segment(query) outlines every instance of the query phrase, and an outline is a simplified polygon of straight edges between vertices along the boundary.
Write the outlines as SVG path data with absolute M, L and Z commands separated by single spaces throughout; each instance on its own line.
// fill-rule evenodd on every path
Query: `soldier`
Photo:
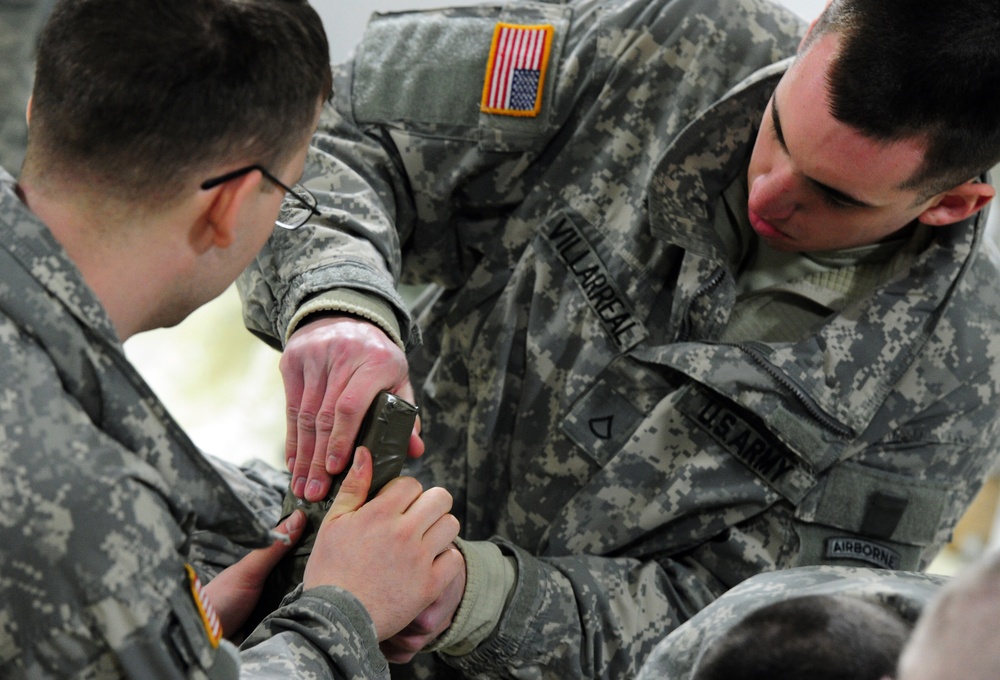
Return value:
M 0 672 L 4 678 L 78 677 L 99 678 L 388 678 L 387 661 L 376 647 L 432 603 L 461 570 L 461 558 L 450 544 L 459 531 L 446 490 L 423 490 L 414 479 L 395 480 L 364 506 L 372 474 L 371 457 L 362 449 L 319 533 L 301 585 L 252 631 L 241 631 L 270 568 L 295 541 L 305 524 L 300 510 L 272 532 L 275 516 L 259 515 L 259 499 L 281 491 L 201 455 L 125 358 L 121 342 L 138 332 L 175 323 L 226 288 L 270 235 L 283 200 L 311 211 L 314 199 L 294 184 L 301 175 L 310 137 L 331 86 L 328 46 L 319 18 L 305 0 L 59 0 L 41 36 L 25 163 L 18 181 L 0 171 L 0 505 Z M 234 545 L 249 555 L 210 581 L 206 546 Z M 286 210 L 277 225 L 291 230 L 301 222 Z
M 897 658 L 920 614 L 948 580 L 945 576 L 914 572 L 899 572 L 865 568 L 820 566 L 796 568 L 757 575 L 737 585 L 664 638 L 656 647 L 638 674 L 638 680 L 696 680 L 768 678 L 866 679 L 877 680 L 894 673 Z
M 980 177 L 1000 159 L 998 19 L 994 0 L 839 0 L 831 4 L 798 50 L 806 26 L 766 0 L 570 0 L 376 16 L 350 63 L 335 71 L 335 100 L 324 110 L 306 173 L 322 212 L 305 231 L 276 234 L 241 281 L 249 327 L 285 350 L 282 361 L 290 418 L 286 455 L 297 494 L 319 499 L 346 458 L 365 404 L 381 388 L 418 395 L 427 454 L 414 469 L 422 480 L 448 485 L 463 526 L 465 577 L 400 635 L 382 645 L 397 662 L 434 649 L 397 673 L 464 677 L 631 678 L 659 639 L 734 585 L 757 573 L 808 564 L 919 570 L 935 555 L 999 454 L 1000 276 L 983 243 L 984 211 L 994 192 Z M 412 312 L 395 291 L 399 282 L 431 284 Z

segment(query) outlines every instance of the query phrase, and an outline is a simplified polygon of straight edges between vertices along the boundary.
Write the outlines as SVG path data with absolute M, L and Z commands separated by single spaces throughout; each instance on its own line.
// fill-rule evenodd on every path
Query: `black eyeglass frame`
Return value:
M 301 222 L 293 224 L 283 222 L 279 219 L 275 221 L 276 225 L 287 230 L 293 230 L 300 227 L 312 216 L 317 216 L 321 214 L 317 207 L 318 201 L 309 190 L 300 184 L 290 187 L 285 184 L 264 167 L 258 164 L 253 164 L 232 171 L 220 176 L 206 180 L 199 186 L 203 190 L 208 190 L 254 171 L 260 171 L 263 176 L 285 191 L 286 197 L 290 196 L 300 203 L 307 211 Z

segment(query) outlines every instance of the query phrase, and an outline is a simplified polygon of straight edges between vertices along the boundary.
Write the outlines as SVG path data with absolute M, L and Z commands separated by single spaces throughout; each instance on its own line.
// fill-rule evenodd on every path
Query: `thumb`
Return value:
M 277 540 L 269 547 L 252 551 L 242 559 L 224 570 L 204 586 L 208 599 L 214 604 L 224 631 L 235 631 L 241 628 L 259 598 L 261 589 L 268 575 L 281 559 L 301 537 L 306 524 L 304 512 L 296 509 L 277 530 L 284 532 L 288 537 L 288 542 Z
M 248 574 L 258 573 L 263 581 L 285 554 L 289 552 L 301 537 L 306 525 L 305 513 L 298 509 L 292 512 L 275 531 L 280 534 L 284 534 L 287 538 L 275 540 L 271 546 L 253 551 L 246 556 L 239 564 L 244 564 Z
M 227 578 L 231 584 L 241 587 L 259 587 L 285 554 L 295 545 L 302 534 L 306 524 L 304 511 L 296 510 L 275 530 L 286 535 L 289 540 L 275 540 L 271 546 L 251 551 L 242 559 L 222 572 L 213 582 L 223 577 Z
M 343 481 L 333 502 L 324 519 L 324 523 L 332 521 L 343 515 L 357 510 L 365 503 L 371 484 L 373 471 L 370 451 L 365 447 L 358 447 L 355 453 L 352 465 Z

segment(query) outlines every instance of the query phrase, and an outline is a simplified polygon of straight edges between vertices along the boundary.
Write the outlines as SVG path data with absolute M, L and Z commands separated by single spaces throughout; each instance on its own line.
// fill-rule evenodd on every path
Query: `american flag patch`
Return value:
M 554 28 L 550 25 L 527 26 L 498 23 L 495 28 L 484 85 L 481 108 L 484 113 L 529 117 L 537 116 L 541 108 L 545 76 L 548 64 Z
M 217 648 L 223 635 L 221 623 L 204 590 L 199 578 L 193 568 L 189 565 L 185 565 L 189 580 L 192 594 L 196 605 L 206 630 L 209 640 L 214 648 Z

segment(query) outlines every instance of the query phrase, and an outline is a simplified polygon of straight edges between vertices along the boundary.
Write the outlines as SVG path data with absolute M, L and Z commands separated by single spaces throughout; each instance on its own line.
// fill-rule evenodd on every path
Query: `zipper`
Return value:
M 752 341 L 742 343 L 723 343 L 741 350 L 745 353 L 774 380 L 783 387 L 799 401 L 810 415 L 826 429 L 843 438 L 854 438 L 855 432 L 828 414 L 816 404 L 815 400 L 803 389 L 766 359 Z M 709 294 L 721 284 L 726 275 L 725 268 L 719 267 L 699 289 L 687 304 L 683 318 L 683 325 L 678 336 L 678 342 L 689 341 L 690 324 L 689 320 L 691 308 L 696 300 Z
M 745 353 L 773 379 L 794 396 L 805 408 L 809 414 L 830 431 L 844 438 L 854 438 L 855 432 L 828 414 L 816 404 L 815 400 L 794 381 L 768 361 L 756 348 L 754 343 L 745 342 L 743 343 L 723 343 L 737 348 Z
M 692 306 L 697 299 L 709 294 L 721 284 L 725 277 L 726 273 L 724 269 L 720 267 L 715 270 L 711 277 L 699 288 L 686 305 L 682 319 L 683 324 L 678 333 L 677 342 L 684 342 L 689 340 L 690 326 L 689 320 Z

